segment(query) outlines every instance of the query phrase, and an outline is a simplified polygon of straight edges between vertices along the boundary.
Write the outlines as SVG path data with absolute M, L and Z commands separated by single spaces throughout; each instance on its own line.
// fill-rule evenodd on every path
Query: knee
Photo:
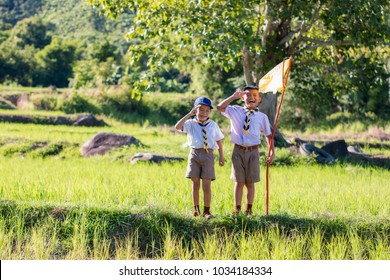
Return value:
M 191 178 L 191 179 L 193 183 L 194 184 L 195 184 L 199 185 L 200 183 L 200 178 Z

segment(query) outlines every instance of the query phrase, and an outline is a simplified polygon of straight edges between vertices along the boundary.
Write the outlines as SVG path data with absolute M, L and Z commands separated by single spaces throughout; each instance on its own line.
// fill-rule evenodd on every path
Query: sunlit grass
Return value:
M 184 177 L 186 162 L 181 163 L 156 165 L 144 163 L 132 165 L 128 162 L 81 158 L 60 160 L 52 158 L 45 159 L 17 158 L 2 158 L 3 163 L 0 167 L 0 173 L 3 178 L 0 183 L 0 195 L 3 199 L 39 203 L 47 203 L 63 205 L 82 205 L 112 209 L 128 209 L 134 211 L 139 211 L 146 207 L 156 207 L 170 211 L 191 214 L 190 181 Z M 375 217 L 382 218 L 390 216 L 390 190 L 387 186 L 390 179 L 389 171 L 351 166 L 298 166 L 270 167 L 270 212 L 276 214 L 286 214 L 295 216 L 324 217 Z M 230 179 L 230 166 L 217 167 L 218 178 L 212 184 L 213 203 L 212 207 L 214 212 L 225 216 L 233 210 L 233 183 Z M 255 212 L 260 214 L 265 213 L 265 179 L 257 184 Z M 261 168 L 263 180 L 265 170 Z
M 228 135 L 225 144 L 226 167 L 216 166 L 217 179 L 212 182 L 212 212 L 216 217 L 210 221 L 192 218 L 191 183 L 185 178 L 186 162 L 156 164 L 140 163 L 132 165 L 129 160 L 136 152 L 144 151 L 187 158 L 188 148 L 183 147 L 186 136 L 172 131 L 170 127 L 154 127 L 134 125 L 121 125 L 103 128 L 95 128 L 10 124 L 0 124 L 0 195 L 1 199 L 0 234 L 0 258 L 5 259 L 175 259 L 225 260 L 232 259 L 326 259 L 390 259 L 389 230 L 390 206 L 389 171 L 378 167 L 364 167 L 358 164 L 337 163 L 331 166 L 319 165 L 303 161 L 285 165 L 273 165 L 270 169 L 270 217 L 265 217 L 265 165 L 261 164 L 261 182 L 257 183 L 253 218 L 232 217 L 233 203 L 233 182 L 230 178 L 230 159 L 232 148 Z M 78 150 L 81 145 L 97 133 L 107 131 L 132 135 L 141 140 L 144 146 L 123 148 L 103 156 L 83 158 Z M 75 145 L 64 151 L 58 156 L 39 157 L 31 153 L 3 153 L 9 149 L 36 141 L 47 141 L 52 142 L 67 141 Z M 286 157 L 284 150 L 277 150 L 277 156 Z

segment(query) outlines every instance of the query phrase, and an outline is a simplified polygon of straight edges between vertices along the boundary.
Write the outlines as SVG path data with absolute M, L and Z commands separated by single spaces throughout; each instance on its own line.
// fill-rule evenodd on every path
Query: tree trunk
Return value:
M 262 100 L 259 105 L 259 110 L 268 116 L 271 127 L 272 128 L 273 128 L 276 116 L 278 103 L 277 98 L 277 94 L 269 93 L 263 93 L 265 94 L 261 94 L 262 98 Z M 277 147 L 287 147 L 291 146 L 285 139 L 281 132 L 279 131 L 277 127 L 276 126 L 276 130 L 274 138 L 274 146 Z

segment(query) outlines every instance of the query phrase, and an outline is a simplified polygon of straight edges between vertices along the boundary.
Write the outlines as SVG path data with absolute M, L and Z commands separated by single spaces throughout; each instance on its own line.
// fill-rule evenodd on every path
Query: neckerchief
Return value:
M 259 111 L 258 108 L 252 109 L 250 109 L 246 107 L 244 107 L 244 108 L 246 112 L 246 116 L 243 127 L 243 132 L 244 134 L 248 134 L 250 129 L 249 130 L 250 124 L 250 117 L 252 113 Z
M 207 140 L 206 127 L 208 123 L 210 123 L 211 120 L 208 118 L 203 122 L 200 121 L 196 118 L 195 117 L 196 122 L 201 126 L 202 130 L 203 138 L 204 149 L 205 149 L 207 153 L 208 151 L 208 145 Z

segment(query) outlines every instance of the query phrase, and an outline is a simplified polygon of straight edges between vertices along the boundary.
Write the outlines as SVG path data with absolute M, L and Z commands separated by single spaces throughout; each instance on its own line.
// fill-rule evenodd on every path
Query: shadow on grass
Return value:
M 221 238 L 267 231 L 276 229 L 287 238 L 297 234 L 305 235 L 319 230 L 323 236 L 324 242 L 328 241 L 334 236 L 346 236 L 351 229 L 360 237 L 366 240 L 378 238 L 378 236 L 390 236 L 390 219 L 378 220 L 357 219 L 353 220 L 325 217 L 317 218 L 295 217 L 286 215 L 254 216 L 249 218 L 243 215 L 235 217 L 229 215 L 216 217 L 210 220 L 181 216 L 157 209 L 153 209 L 139 213 L 130 213 L 126 211 L 113 211 L 97 208 L 75 207 L 66 208 L 49 205 L 45 206 L 39 206 L 11 201 L 0 201 L 0 210 L 5 230 L 15 229 L 15 224 L 19 224 L 22 234 L 29 234 L 32 229 L 43 227 L 52 229 L 60 241 L 66 243 L 76 234 L 75 229 L 83 225 L 89 246 L 93 248 L 93 240 L 98 232 L 98 238 L 111 240 L 111 254 L 115 256 L 115 243 L 130 236 L 138 236 L 137 244 L 141 258 L 155 258 L 162 254 L 167 233 L 191 247 L 192 242 L 197 241 L 201 242 L 212 234 L 219 234 Z M 66 250 L 58 255 L 66 255 Z

